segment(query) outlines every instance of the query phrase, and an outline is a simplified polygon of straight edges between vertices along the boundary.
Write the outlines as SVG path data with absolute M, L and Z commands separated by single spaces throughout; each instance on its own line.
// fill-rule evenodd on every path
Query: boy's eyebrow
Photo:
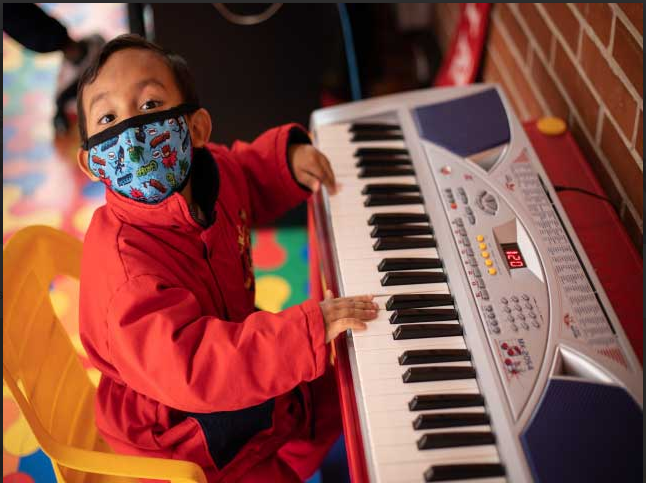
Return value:
M 158 86 L 164 90 L 167 90 L 165 85 L 160 81 L 154 78 L 147 78 L 138 82 L 136 85 L 136 89 L 140 91 L 145 87 L 150 84 L 153 84 Z
M 135 86 L 135 90 L 139 91 L 143 90 L 147 85 L 153 84 L 158 86 L 165 91 L 167 90 L 165 85 L 157 79 L 153 78 L 147 78 L 138 82 Z M 99 93 L 92 97 L 88 110 L 90 111 L 95 103 L 107 96 L 107 92 Z

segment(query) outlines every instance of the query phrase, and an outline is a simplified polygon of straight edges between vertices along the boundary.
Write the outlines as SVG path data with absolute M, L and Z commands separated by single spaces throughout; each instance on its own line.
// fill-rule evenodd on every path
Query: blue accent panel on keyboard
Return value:
M 420 137 L 440 146 L 460 156 L 465 157 L 509 142 L 510 138 L 509 124 L 503 103 L 495 89 L 491 89 L 476 94 L 440 103 L 414 108 L 413 114 Z
M 549 384 L 530 422 L 521 435 L 521 440 L 531 468 L 535 481 L 545 483 L 550 482 L 642 482 L 643 465 L 642 450 L 643 412 L 631 396 L 621 387 L 567 380 L 552 379 Z

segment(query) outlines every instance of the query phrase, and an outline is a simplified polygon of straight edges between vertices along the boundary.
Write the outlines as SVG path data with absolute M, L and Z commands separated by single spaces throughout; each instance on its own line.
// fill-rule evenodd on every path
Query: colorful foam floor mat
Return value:
M 70 135 L 55 138 L 52 121 L 54 113 L 54 90 L 63 54 L 34 54 L 3 33 L 3 244 L 18 230 L 29 225 L 42 224 L 61 229 L 82 239 L 94 210 L 104 202 L 103 184 L 90 182 L 78 169 L 75 161 L 78 138 L 75 128 Z M 269 228 L 252 233 L 253 252 L 257 289 L 257 307 L 274 312 L 301 302 L 308 297 L 307 233 L 305 227 L 289 227 L 277 229 Z M 50 483 L 56 480 L 48 457 L 43 453 L 7 389 L 3 384 L 3 483 Z M 127 31 L 126 8 L 124 4 L 39 4 L 43 9 L 66 25 L 71 36 L 78 38 L 98 32 L 108 39 Z M 99 373 L 89 362 L 78 337 L 78 281 L 61 277 L 52 284 L 51 298 L 55 311 L 66 328 L 92 380 L 98 383 Z M 333 450 L 322 473 L 335 474 L 334 479 L 321 476 L 320 471 L 311 481 L 342 481 L 346 479 L 344 447 L 341 440 Z

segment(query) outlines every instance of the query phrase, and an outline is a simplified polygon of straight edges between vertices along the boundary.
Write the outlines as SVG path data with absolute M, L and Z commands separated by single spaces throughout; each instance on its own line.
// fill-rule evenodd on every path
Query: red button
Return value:
M 507 352 L 509 356 L 514 356 L 515 353 L 514 353 L 513 349 L 509 349 Z
M 506 359 L 504 360 L 506 361 L 504 361 L 506 365 L 512 365 L 512 360 L 508 358 Z
M 501 347 L 503 350 L 507 350 L 509 347 L 507 343 L 503 343 L 501 346 Z
M 450 206 L 453 209 L 457 209 L 457 204 L 455 203 L 451 203 Z

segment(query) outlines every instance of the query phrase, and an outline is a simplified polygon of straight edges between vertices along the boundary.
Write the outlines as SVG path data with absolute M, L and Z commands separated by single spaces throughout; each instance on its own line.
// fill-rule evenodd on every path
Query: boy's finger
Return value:
M 324 296 L 325 300 L 330 300 L 334 298 L 333 292 L 330 289 L 326 289 Z
M 320 182 L 317 178 L 306 171 L 303 171 L 300 175 L 299 181 L 306 186 L 313 192 L 316 193 L 320 187 Z
M 362 331 L 367 329 L 367 324 L 356 319 L 352 318 L 347 318 L 340 321 L 342 322 L 345 329 L 351 329 L 358 330 Z
M 335 176 L 330 163 L 326 156 L 319 152 L 320 165 L 321 164 L 323 168 L 326 175 L 326 179 L 324 181 L 325 186 L 329 189 L 332 194 L 336 193 L 337 189 Z

